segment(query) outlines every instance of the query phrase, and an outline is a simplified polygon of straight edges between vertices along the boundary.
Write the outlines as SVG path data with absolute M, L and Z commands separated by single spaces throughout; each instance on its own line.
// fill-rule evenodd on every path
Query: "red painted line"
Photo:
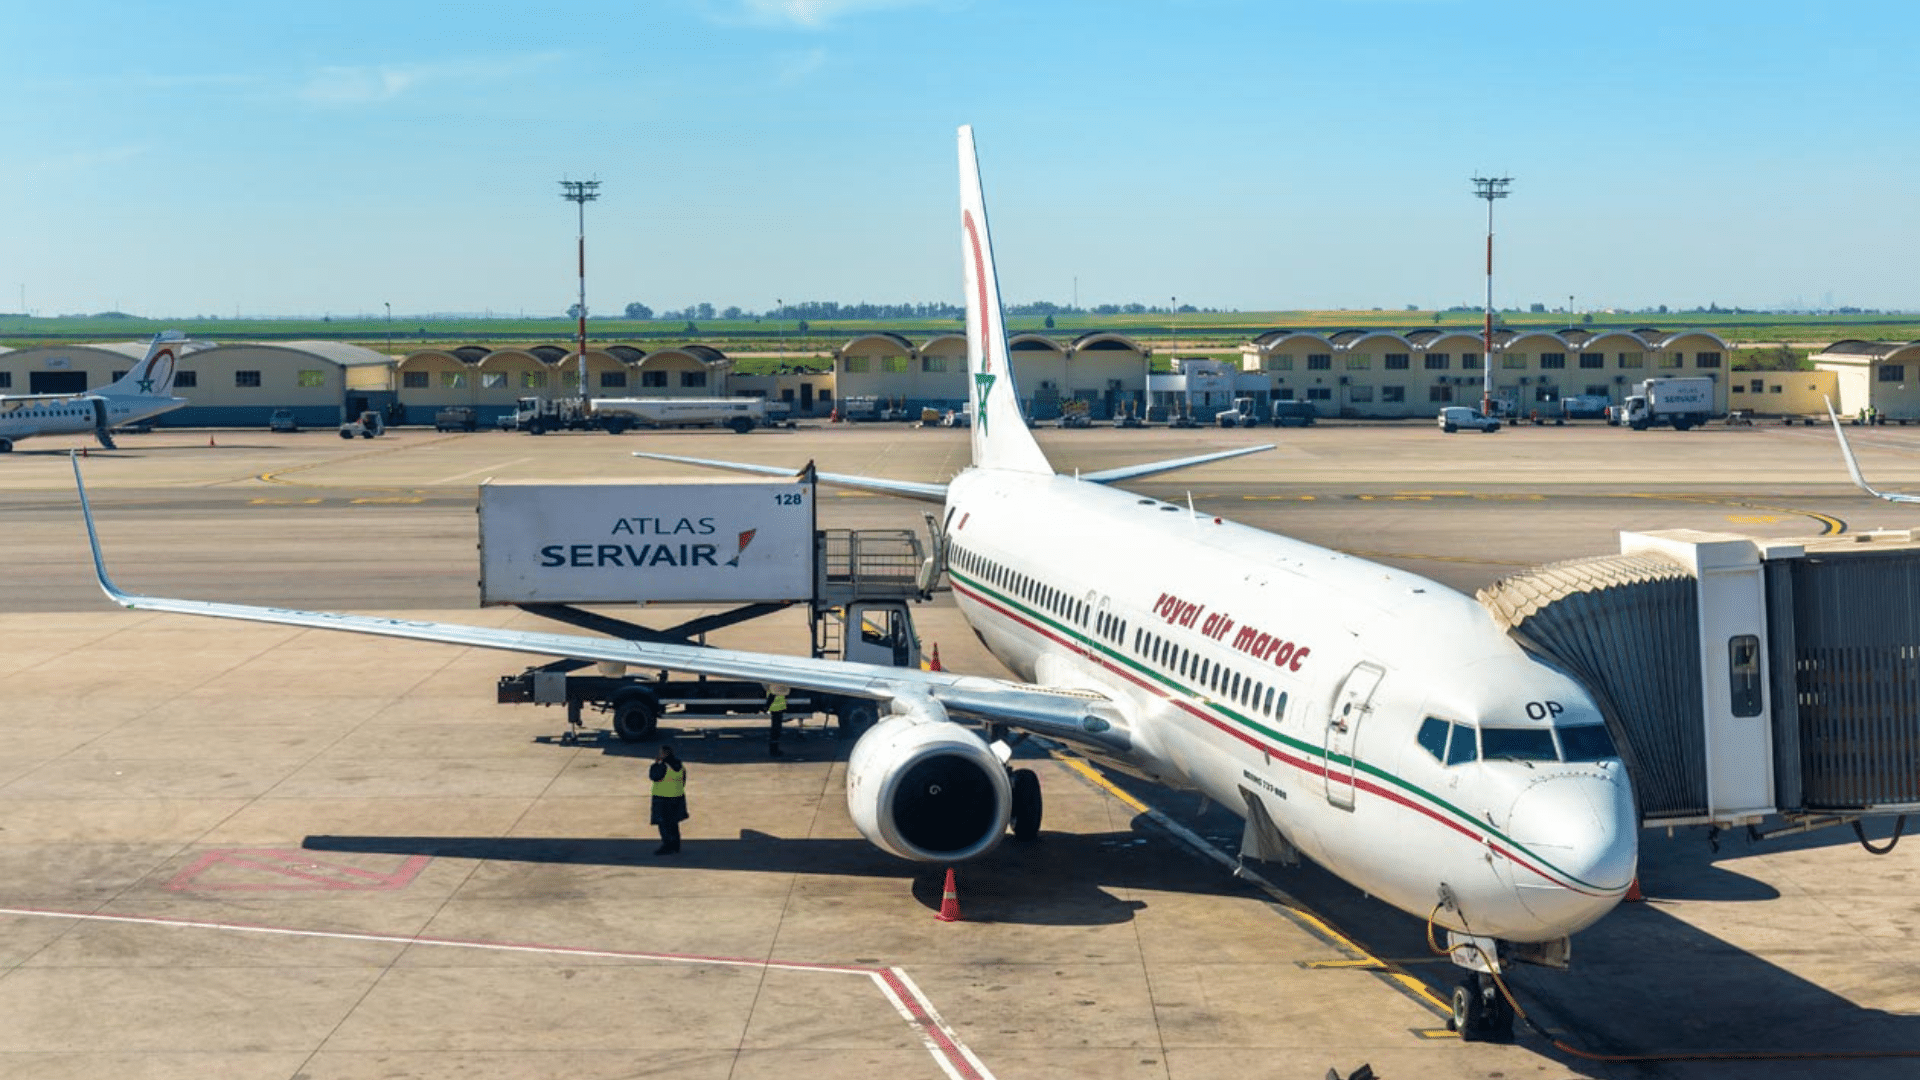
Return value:
M 313 859 L 307 852 L 276 849 L 221 849 L 208 852 L 169 881 L 165 887 L 170 891 L 227 891 L 250 892 L 322 890 L 365 891 L 394 891 L 408 886 L 432 860 L 428 855 L 411 855 L 395 870 L 387 873 Z M 308 884 L 295 884 L 282 881 L 204 882 L 198 879 L 219 867 L 233 867 L 277 878 L 291 878 Z
M 1311 778 L 1327 779 L 1329 771 L 1325 765 L 1310 762 L 1278 746 L 1263 741 L 1222 720 L 1105 659 L 1096 652 L 1074 647 L 1075 643 L 960 582 L 949 581 L 954 590 L 1039 635 L 1071 649 L 1109 671 L 1159 697 L 1227 735 L 1276 758 Z M 1618 895 L 1625 890 L 1592 890 L 1558 879 L 1497 841 L 1436 810 L 1370 780 L 1362 779 L 1356 768 L 1350 778 L 1355 787 L 1416 812 L 1476 842 L 1484 843 L 1514 864 L 1533 873 L 1550 884 L 1584 895 L 1600 897 Z

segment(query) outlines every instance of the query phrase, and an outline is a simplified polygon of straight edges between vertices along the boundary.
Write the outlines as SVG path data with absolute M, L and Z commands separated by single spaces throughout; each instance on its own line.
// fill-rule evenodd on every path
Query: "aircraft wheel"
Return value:
M 629 742 L 650 740 L 655 737 L 660 713 L 658 702 L 652 695 L 641 691 L 628 691 L 616 696 L 612 704 L 614 732 L 620 740 Z
M 1043 815 L 1043 800 L 1040 782 L 1033 770 L 1025 768 L 1012 770 L 1011 827 L 1014 839 L 1027 842 L 1037 838 Z
M 1450 1025 L 1464 1041 L 1512 1042 L 1515 1015 L 1510 1004 L 1494 983 L 1490 976 L 1478 974 L 1469 976 L 1454 988 L 1451 1000 L 1452 1015 Z
M 1485 1023 L 1485 1011 L 1476 981 L 1470 978 L 1454 986 L 1452 990 L 1450 1027 L 1459 1034 L 1462 1041 L 1479 1041 L 1482 1037 L 1481 1031 Z
M 865 700 L 844 702 L 837 711 L 837 732 L 841 739 L 857 739 L 878 721 L 878 709 L 874 702 Z

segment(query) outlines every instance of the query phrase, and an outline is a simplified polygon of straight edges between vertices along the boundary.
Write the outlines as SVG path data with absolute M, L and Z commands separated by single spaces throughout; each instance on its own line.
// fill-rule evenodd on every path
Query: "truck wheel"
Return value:
M 753 422 L 749 419 L 745 417 L 735 417 L 728 421 L 727 426 L 731 428 L 736 434 L 747 434 L 753 429 Z
M 1687 431 L 1692 425 L 1691 420 L 1681 419 L 1676 419 L 1672 424 L 1675 431 Z
M 874 702 L 866 700 L 844 702 L 837 711 L 837 728 L 839 737 L 843 739 L 857 739 L 878 721 L 878 708 Z
M 626 432 L 630 425 L 624 420 L 612 420 L 607 422 L 605 429 L 608 434 L 613 435 L 620 435 Z
M 340 430 L 339 435 L 342 439 L 350 440 L 354 437 L 352 432 L 349 430 L 344 428 Z
M 1454 433 L 1458 430 L 1457 425 L 1451 423 L 1443 424 L 1442 430 L 1446 433 Z
M 547 428 L 544 422 L 536 419 L 528 423 L 526 430 L 529 434 L 537 436 L 543 435 L 547 432 Z
M 629 742 L 650 740 L 656 736 L 660 710 L 657 698 L 644 691 L 633 690 L 621 692 L 612 702 L 614 732 L 620 740 Z
M 1043 799 L 1039 779 L 1033 769 L 1014 769 L 1011 774 L 1011 830 L 1015 839 L 1024 842 L 1032 841 L 1037 838 L 1043 814 Z

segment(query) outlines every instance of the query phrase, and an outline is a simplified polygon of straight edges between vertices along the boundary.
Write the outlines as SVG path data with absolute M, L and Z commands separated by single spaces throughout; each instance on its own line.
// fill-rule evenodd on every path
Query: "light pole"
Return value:
M 1488 213 L 1486 252 L 1486 299 L 1483 329 L 1483 394 L 1481 408 L 1483 414 L 1491 414 L 1492 370 L 1493 272 L 1493 201 L 1508 197 L 1508 188 L 1512 181 L 1510 177 L 1474 177 L 1475 195 L 1487 201 Z
M 391 306 L 390 302 L 385 302 L 384 306 L 386 310 L 386 332 L 387 346 L 386 351 L 391 357 L 392 353 L 392 333 Z
M 775 314 L 776 320 L 780 327 L 780 348 L 782 365 L 787 362 L 787 346 L 784 325 L 784 300 L 776 297 L 776 305 Z
M 574 181 L 563 179 L 560 183 L 563 189 L 563 199 L 575 203 L 578 208 L 578 264 L 579 296 L 577 305 L 578 323 L 578 391 L 584 405 L 588 396 L 586 362 L 587 337 L 586 332 L 587 309 L 586 296 L 584 209 L 585 204 L 598 198 L 599 180 Z

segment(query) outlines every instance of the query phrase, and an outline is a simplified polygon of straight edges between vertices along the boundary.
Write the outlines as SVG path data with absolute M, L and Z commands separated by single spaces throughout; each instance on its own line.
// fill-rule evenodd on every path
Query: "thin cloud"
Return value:
M 321 107 L 352 107 L 385 103 L 437 83 L 459 80 L 469 83 L 495 82 L 518 77 L 558 62 L 562 56 L 556 51 L 500 59 L 474 58 L 430 63 L 350 66 L 324 66 L 313 71 L 296 93 L 306 103 Z
M 784 25 L 817 30 L 843 17 L 869 12 L 919 6 L 928 6 L 940 0 L 740 0 L 740 21 L 758 25 Z
M 802 53 L 784 55 L 781 59 L 778 77 L 779 84 L 783 86 L 794 86 L 803 83 L 825 65 L 828 55 L 824 48 L 815 48 Z

